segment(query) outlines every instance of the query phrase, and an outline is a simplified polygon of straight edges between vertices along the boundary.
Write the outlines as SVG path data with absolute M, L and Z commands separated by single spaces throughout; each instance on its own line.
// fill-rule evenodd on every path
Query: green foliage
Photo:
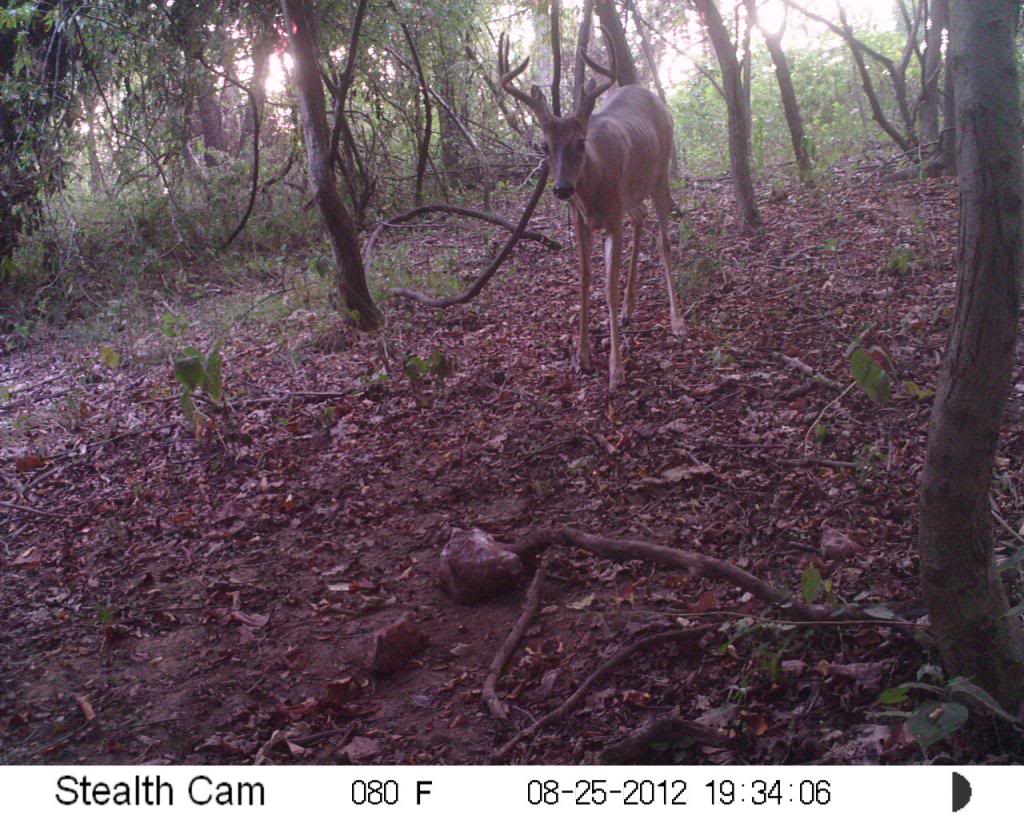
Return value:
M 878 404 L 884 404 L 889 401 L 891 390 L 891 380 L 889 375 L 878 363 L 867 350 L 859 346 L 852 353 L 850 357 L 851 372 L 855 382 L 862 390 Z
M 415 387 L 427 376 L 432 376 L 439 386 L 443 386 L 445 380 L 455 372 L 455 362 L 442 348 L 437 348 L 429 357 L 425 359 L 417 355 L 411 355 L 406 358 L 403 364 L 403 371 Z
M 189 347 L 182 351 L 174 360 L 174 375 L 183 387 L 180 403 L 183 412 L 190 421 L 196 424 L 201 416 L 192 399 L 196 390 L 201 389 L 213 404 L 220 406 L 223 399 L 221 343 L 217 342 L 209 354 L 204 357 L 201 351 L 194 347 Z

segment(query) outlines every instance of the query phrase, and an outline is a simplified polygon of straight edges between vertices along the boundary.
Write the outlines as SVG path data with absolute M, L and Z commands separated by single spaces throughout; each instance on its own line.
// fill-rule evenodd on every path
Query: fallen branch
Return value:
M 430 307 L 441 308 L 467 303 L 478 295 L 501 266 L 510 254 L 515 245 L 522 236 L 545 188 L 548 176 L 547 162 L 542 165 L 539 178 L 532 195 L 515 229 L 498 254 L 488 267 L 466 291 L 447 298 L 436 298 L 418 291 L 404 288 L 396 288 L 391 291 L 390 296 L 407 298 Z
M 499 649 L 492 662 L 482 687 L 482 698 L 494 717 L 500 719 L 507 719 L 508 714 L 507 709 L 498 697 L 495 689 L 501 673 L 522 637 L 527 627 L 532 620 L 537 610 L 544 577 L 544 570 L 542 566 L 537 569 L 528 591 L 523 611 L 516 623 Z
M 66 517 L 63 515 L 43 510 L 32 507 L 4 501 L 0 501 L 0 507 L 37 515 L 49 518 L 62 520 Z
M 431 204 L 417 207 L 379 223 L 365 244 L 363 254 L 365 267 L 369 267 L 374 249 L 383 230 L 390 227 L 395 227 L 429 213 L 449 213 L 479 220 L 504 228 L 510 231 L 515 231 L 516 225 L 499 215 L 478 210 L 445 204 Z M 536 231 L 524 230 L 521 238 L 541 243 L 554 251 L 562 248 L 561 243 Z
M 887 626 L 913 638 L 914 629 L 906 624 L 874 616 L 856 606 L 844 605 L 833 607 L 806 603 L 795 598 L 786 591 L 773 586 L 732 563 L 698 553 L 638 540 L 609 538 L 586 533 L 569 527 L 535 531 L 508 548 L 520 555 L 539 551 L 553 544 L 583 549 L 604 558 L 617 561 L 642 560 L 658 565 L 684 570 L 694 576 L 705 576 L 722 580 L 747 592 L 766 603 L 782 608 L 794 619 L 813 622 L 826 622 L 846 620 L 862 620 L 881 626 Z
M 693 738 L 699 745 L 723 748 L 732 744 L 732 739 L 727 733 L 691 720 L 681 718 L 676 710 L 672 715 L 652 718 L 620 740 L 604 749 L 599 755 L 598 760 L 600 764 L 625 764 L 642 758 L 648 751 L 651 744 L 662 742 L 671 742 L 686 738 Z
M 697 639 L 708 633 L 717 629 L 718 625 L 707 625 L 688 629 L 675 628 L 658 632 L 631 643 L 625 644 L 583 681 L 577 689 L 557 708 L 520 731 L 493 754 L 490 759 L 491 764 L 503 761 L 520 742 L 531 737 L 543 728 L 562 718 L 575 707 L 591 687 L 608 675 L 612 670 L 638 651 L 652 644 Z
M 838 390 L 843 388 L 840 384 L 832 379 L 815 370 L 798 358 L 787 356 L 781 353 L 777 353 L 773 356 L 780 362 L 810 377 L 813 382 Z

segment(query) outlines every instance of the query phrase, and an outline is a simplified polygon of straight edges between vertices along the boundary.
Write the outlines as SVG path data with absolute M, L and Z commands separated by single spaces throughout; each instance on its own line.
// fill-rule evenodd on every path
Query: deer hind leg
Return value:
M 625 294 L 625 302 L 622 312 L 622 324 L 631 322 L 635 309 L 636 295 L 636 283 L 638 263 L 640 248 L 646 217 L 646 209 L 641 206 L 630 215 L 633 227 L 632 247 Z
M 610 337 L 609 389 L 613 391 L 624 384 L 625 378 L 621 357 L 621 346 L 619 322 L 619 274 L 621 261 L 622 239 L 622 220 L 616 220 L 616 228 L 606 233 L 605 242 L 606 295 L 609 317 Z
M 578 343 L 577 366 L 582 370 L 591 370 L 591 345 L 589 327 L 591 272 L 592 232 L 579 214 L 574 211 L 573 220 L 578 258 L 580 289 L 579 333 Z
M 669 301 L 671 330 L 674 335 L 685 338 L 686 332 L 686 325 L 685 320 L 679 311 L 672 274 L 672 268 L 671 247 L 668 230 L 670 213 L 672 208 L 672 201 L 667 178 L 659 185 L 653 198 L 659 230 L 659 250 L 663 266 Z

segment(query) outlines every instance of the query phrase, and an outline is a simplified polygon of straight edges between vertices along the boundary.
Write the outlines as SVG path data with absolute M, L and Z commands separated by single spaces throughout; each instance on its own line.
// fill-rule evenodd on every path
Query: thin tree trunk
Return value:
M 667 97 L 659 75 L 658 64 L 654 51 L 649 41 L 636 6 L 635 0 L 627 0 L 627 7 L 632 12 L 641 41 L 641 49 L 659 99 L 668 107 Z M 673 178 L 678 178 L 680 173 L 680 167 L 678 151 L 676 143 L 673 138 L 670 162 L 670 171 Z
M 742 83 L 741 70 L 734 46 L 714 0 L 693 0 L 707 29 L 722 72 L 722 87 L 727 104 L 729 147 L 732 178 L 739 217 L 745 229 L 751 229 L 761 225 L 761 219 L 756 203 L 750 160 L 750 148 L 749 117 L 745 109 L 746 103 Z
M 325 226 L 331 239 L 338 277 L 337 282 L 340 293 L 355 322 L 364 330 L 379 326 L 381 317 L 369 293 L 354 223 L 339 193 L 330 152 L 330 134 L 328 128 L 325 97 L 316 55 L 317 51 L 312 25 L 312 11 L 309 0 L 281 0 L 294 66 L 294 79 L 299 99 L 309 174 Z
M 748 13 L 761 32 L 774 65 L 785 117 L 790 134 L 800 178 L 806 184 L 811 184 L 812 180 L 811 162 L 801 114 L 785 51 L 781 45 L 786 26 L 785 21 L 777 32 L 766 31 L 757 15 L 756 0 L 747 0 Z M 785 7 L 788 15 L 788 2 Z
M 422 96 L 423 112 L 423 128 L 419 143 L 416 170 L 414 202 L 418 207 L 423 201 L 423 184 L 428 161 L 433 127 L 432 118 L 432 105 L 429 90 L 429 85 L 426 79 L 415 42 L 406 24 L 402 21 L 400 25 L 410 50 L 417 81 Z
M 251 83 L 252 94 L 255 101 L 257 109 L 255 113 L 250 105 L 246 109 L 239 139 L 238 152 L 241 153 L 251 141 L 255 123 L 255 115 L 259 116 L 261 123 L 261 130 L 266 130 L 262 127 L 266 122 L 263 113 L 266 100 L 266 82 L 269 74 L 270 58 L 273 52 L 274 41 L 265 33 L 261 32 L 255 36 L 252 49 L 253 71 L 253 77 Z
M 586 65 L 581 53 L 586 51 L 589 46 L 592 23 L 594 0 L 584 0 L 581 16 L 579 31 L 577 41 L 577 51 L 575 61 L 573 95 L 573 111 L 578 110 L 582 96 L 585 81 Z
M 943 167 L 950 173 L 955 173 L 957 169 L 956 140 L 956 107 L 955 103 L 956 95 L 953 79 L 953 73 L 947 61 L 947 69 L 945 73 L 944 88 L 942 100 L 943 104 L 943 123 L 940 135 L 940 154 Z
M 956 96 L 961 214 L 956 311 L 933 408 L 922 484 L 919 541 L 922 586 L 939 647 L 950 672 L 970 678 L 1014 712 L 1024 696 L 1024 639 L 1019 618 L 1008 615 L 1008 601 L 995 564 L 989 493 L 1000 427 L 1012 379 L 1018 325 L 1022 253 L 1022 141 L 1014 37 L 1019 3 L 1014 0 L 964 0 L 952 4 L 951 48 Z
M 596 0 L 595 8 L 601 24 L 608 33 L 616 51 L 617 81 L 620 86 L 638 84 L 638 75 L 635 62 L 630 50 L 623 25 L 611 0 Z
M 939 113 L 941 98 L 939 81 L 942 65 L 942 54 L 943 32 L 948 24 L 948 0 L 929 0 L 929 22 L 926 34 L 926 45 L 921 103 L 918 111 L 922 140 L 926 143 L 936 143 L 939 139 Z

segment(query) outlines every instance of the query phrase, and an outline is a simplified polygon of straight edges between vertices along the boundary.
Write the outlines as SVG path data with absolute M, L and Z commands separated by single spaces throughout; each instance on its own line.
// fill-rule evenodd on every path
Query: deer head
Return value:
M 536 85 L 532 85 L 531 94 L 526 94 L 512 83 L 528 67 L 529 57 L 513 69 L 509 64 L 509 43 L 504 34 L 499 37 L 498 58 L 501 88 L 528 107 L 533 114 L 544 135 L 542 146 L 553 182 L 553 192 L 560 200 L 569 200 L 573 195 L 584 164 L 588 126 L 597 99 L 615 83 L 617 65 L 614 47 L 607 31 L 602 27 L 606 48 L 610 57 L 610 67 L 604 67 L 593 61 L 582 48 L 581 57 L 591 69 L 606 78 L 599 83 L 593 78 L 588 81 L 576 110 L 567 116 L 556 116 L 551 110 L 542 90 Z

